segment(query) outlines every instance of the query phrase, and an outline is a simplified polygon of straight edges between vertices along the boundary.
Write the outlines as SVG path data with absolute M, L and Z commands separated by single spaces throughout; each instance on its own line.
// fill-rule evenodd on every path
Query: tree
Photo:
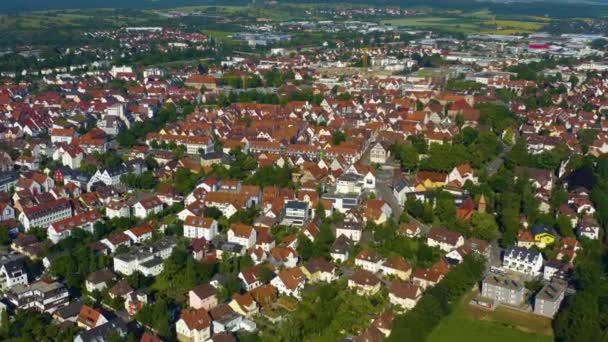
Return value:
M 577 290 L 576 294 L 566 297 L 554 322 L 554 329 L 556 341 L 572 342 L 579 341 L 603 341 L 603 335 L 608 327 L 608 320 L 606 320 L 606 312 L 608 312 L 608 286 L 605 280 L 606 273 L 602 263 L 604 255 L 600 244 L 595 241 L 583 241 L 583 245 L 575 260 L 574 282 Z
M 391 147 L 392 153 L 400 162 L 403 169 L 410 171 L 417 169 L 419 161 L 419 153 L 417 148 L 412 144 L 404 145 L 396 144 Z
M 346 136 L 344 132 L 337 130 L 333 132 L 332 133 L 332 145 L 339 145 L 346 140 Z
M 478 238 L 488 241 L 492 241 L 496 239 L 498 235 L 498 226 L 495 219 L 493 215 L 485 213 L 474 212 L 471 218 L 471 222 L 474 228 L 473 233 Z
M 436 199 L 435 215 L 443 222 L 451 222 L 455 217 L 456 213 L 456 209 L 453 198 L 451 194 L 445 191 L 440 191 Z
M 5 246 L 10 244 L 11 240 L 9 232 L 7 227 L 1 226 L 0 227 L 0 245 L 1 245 Z
M 578 85 L 578 84 L 580 81 L 578 77 L 576 75 L 572 74 L 569 79 L 569 81 L 573 87 Z
M 7 309 L 3 309 L 1 314 L 0 317 L 0 337 L 1 337 L 7 340 L 10 335 L 11 327 L 10 320 Z
M 320 221 L 324 220 L 326 216 L 325 209 L 325 208 L 322 202 L 320 201 L 319 200 L 315 209 L 315 218 Z
M 299 240 L 298 239 L 297 251 L 300 256 L 304 261 L 308 261 L 313 255 L 314 251 L 313 250 L 314 247 L 312 242 L 306 237 L 305 236 L 301 236 Z
M 555 227 L 559 233 L 562 237 L 574 237 L 574 234 L 571 219 L 566 216 L 562 214 L 560 214 L 557 218 L 557 219 L 555 223 L 556 227 Z
M 263 267 L 260 271 L 260 281 L 263 283 L 269 283 L 274 277 L 275 276 L 273 272 L 267 267 Z
M 184 281 L 184 287 L 189 288 L 190 288 L 196 285 L 196 277 L 193 258 L 190 255 L 187 259 L 186 265 L 185 269 L 183 283 Z

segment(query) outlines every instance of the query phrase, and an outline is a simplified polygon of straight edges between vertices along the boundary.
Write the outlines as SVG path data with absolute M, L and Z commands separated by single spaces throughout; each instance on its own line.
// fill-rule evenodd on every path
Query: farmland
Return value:
M 415 29 L 422 29 L 469 34 L 476 33 L 499 34 L 523 34 L 537 31 L 544 27 L 550 19 L 546 18 L 526 17 L 519 19 L 513 19 L 508 17 L 498 18 L 487 11 L 476 11 L 478 12 L 461 13 L 449 12 L 428 16 L 411 17 L 383 20 L 382 23 L 387 24 Z

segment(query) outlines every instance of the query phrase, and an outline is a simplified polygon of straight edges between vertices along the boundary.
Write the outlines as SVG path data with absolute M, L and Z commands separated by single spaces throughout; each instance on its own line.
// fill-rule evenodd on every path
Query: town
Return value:
M 530 26 L 493 18 L 489 30 L 450 33 L 448 26 L 431 27 L 430 10 L 371 6 L 305 8 L 300 18 L 273 19 L 265 6 L 265 16 L 223 15 L 219 9 L 159 9 L 144 14 L 156 19 L 118 27 L 83 29 L 80 38 L 61 50 L 32 45 L 7 46 L 0 59 L 0 340 L 107 341 L 466 341 L 481 339 L 536 341 L 597 341 L 606 336 L 608 304 L 604 242 L 608 215 L 608 84 L 607 38 L 597 30 L 571 25 Z M 427 17 L 424 28 L 413 24 Z

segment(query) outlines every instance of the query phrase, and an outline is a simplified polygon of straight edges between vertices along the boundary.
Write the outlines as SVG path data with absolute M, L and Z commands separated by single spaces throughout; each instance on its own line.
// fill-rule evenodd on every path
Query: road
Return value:
M 388 170 L 380 170 L 377 177 L 376 184 L 376 191 L 379 198 L 382 199 L 389 204 L 393 212 L 393 216 L 398 219 L 401 214 L 403 209 L 399 203 L 394 195 L 391 187 L 392 179 L 392 171 L 388 172 Z M 419 226 L 421 230 L 422 235 L 426 236 L 431 228 L 408 214 L 409 220 Z
M 502 151 L 495 159 L 490 162 L 486 164 L 486 170 L 489 176 L 491 176 L 495 174 L 500 167 L 504 162 L 504 158 L 507 153 L 511 150 L 512 146 L 507 146 L 503 144 L 503 149 Z

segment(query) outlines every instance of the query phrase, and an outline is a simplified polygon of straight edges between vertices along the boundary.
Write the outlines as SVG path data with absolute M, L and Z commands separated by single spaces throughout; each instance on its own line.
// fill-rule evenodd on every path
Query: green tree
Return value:
M 0 316 L 0 337 L 4 339 L 8 339 L 9 335 L 10 337 L 11 325 L 10 319 L 9 317 L 7 309 L 3 310 Z
M 1 226 L 0 227 L 0 245 L 1 245 L 5 246 L 10 244 L 11 240 L 9 232 L 7 227 Z
M 344 132 L 337 130 L 333 132 L 332 133 L 332 145 L 339 145 L 346 140 L 346 136 Z
M 326 216 L 325 209 L 322 202 L 320 201 L 319 200 L 315 209 L 315 218 L 320 221 L 322 221 L 324 220 Z
M 488 241 L 492 241 L 496 239 L 498 235 L 498 226 L 494 217 L 492 214 L 484 213 L 474 212 L 471 218 L 471 222 L 474 228 L 473 233 L 478 238 Z
M 260 271 L 260 281 L 263 283 L 268 283 L 273 279 L 275 275 L 274 274 L 269 268 L 265 267 L 263 267 Z

